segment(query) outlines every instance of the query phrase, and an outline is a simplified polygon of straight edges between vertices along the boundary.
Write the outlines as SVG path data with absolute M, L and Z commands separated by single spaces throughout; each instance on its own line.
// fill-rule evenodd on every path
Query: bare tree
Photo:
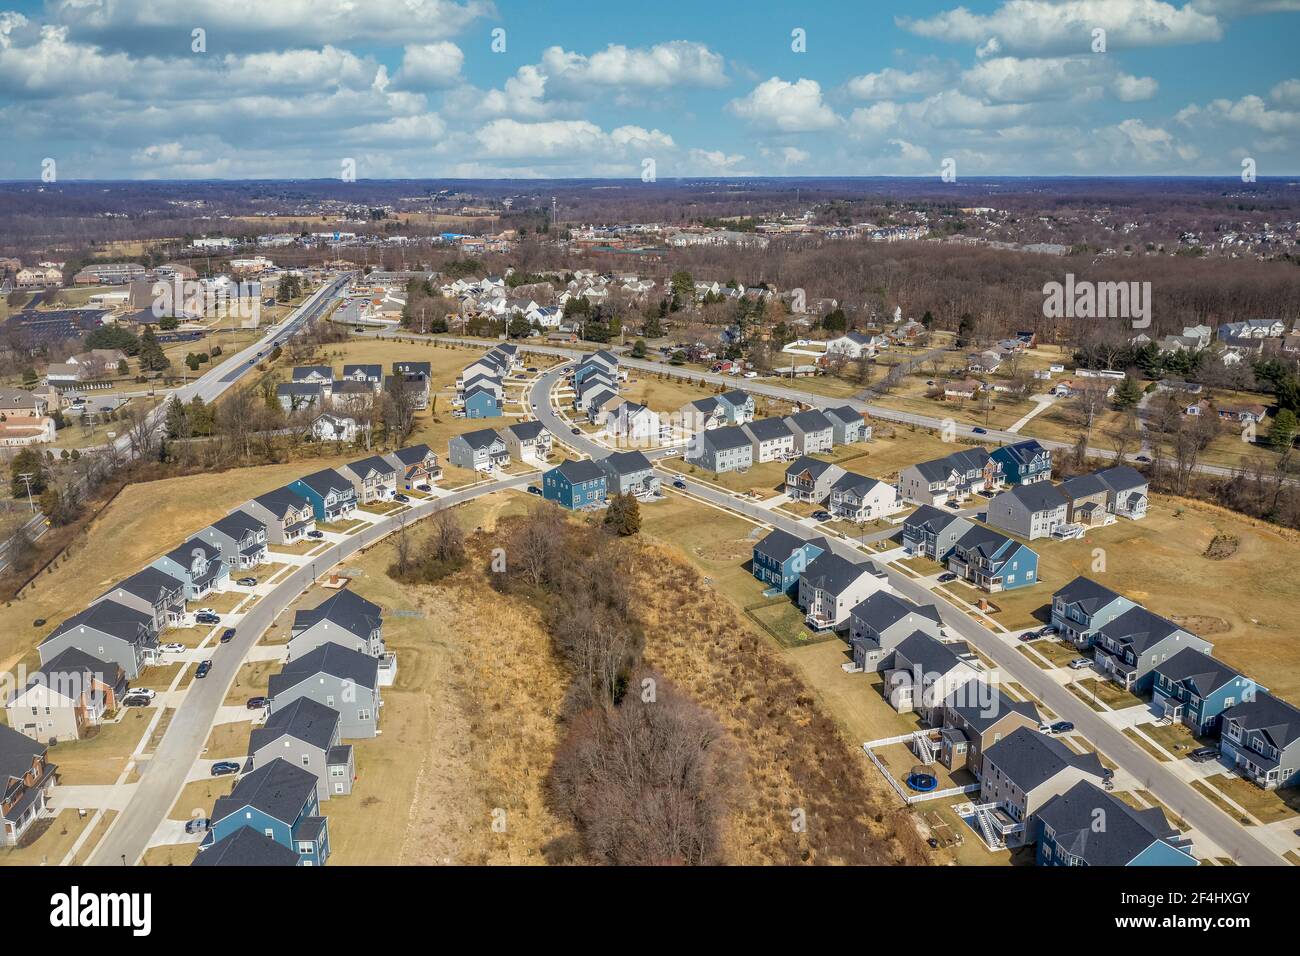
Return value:
M 126 425 L 128 442 L 134 458 L 143 460 L 151 457 L 158 447 L 158 442 L 161 431 L 161 419 L 150 412 L 128 409 L 124 414 L 123 419 Z

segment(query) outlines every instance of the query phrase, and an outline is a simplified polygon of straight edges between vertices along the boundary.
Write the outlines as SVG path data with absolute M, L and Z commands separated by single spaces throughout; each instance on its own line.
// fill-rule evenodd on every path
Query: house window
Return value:
M 326 706 L 331 707 L 335 707 L 335 699 L 332 695 L 328 695 L 326 699 Z
M 268 828 L 264 829 L 264 835 L 270 838 L 274 838 L 274 832 L 272 828 Z
M 359 720 L 371 720 L 371 711 L 364 709 L 357 711 L 357 716 Z

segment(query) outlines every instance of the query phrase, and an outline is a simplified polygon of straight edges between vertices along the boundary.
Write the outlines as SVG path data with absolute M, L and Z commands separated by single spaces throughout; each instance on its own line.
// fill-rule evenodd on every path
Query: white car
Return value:
M 124 696 L 131 696 L 144 698 L 152 701 L 156 696 L 156 691 L 152 689 L 142 688 L 129 688 Z
M 160 650 L 165 653 L 182 653 L 187 649 L 184 644 L 176 642 L 161 644 L 160 646 Z
M 214 609 L 209 607 L 199 608 L 196 612 L 195 610 L 195 615 L 214 615 L 217 613 Z
M 1068 665 L 1070 669 L 1078 670 L 1087 668 L 1091 666 L 1092 661 L 1084 656 L 1070 661 Z

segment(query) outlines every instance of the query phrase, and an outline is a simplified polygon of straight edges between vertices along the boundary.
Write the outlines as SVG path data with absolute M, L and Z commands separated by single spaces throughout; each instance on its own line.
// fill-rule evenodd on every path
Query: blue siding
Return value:
M 1038 554 L 1031 549 L 1022 545 L 1010 555 L 1001 567 L 1004 590 L 1011 590 L 1033 585 L 1038 583 Z
M 800 575 L 824 550 L 811 544 L 805 544 L 799 551 L 795 552 L 782 563 L 755 551 L 752 556 L 751 571 L 755 578 L 773 587 L 778 587 L 785 593 L 792 596 L 797 595 Z
M 479 418 L 500 417 L 501 413 L 495 396 L 488 393 L 477 393 L 467 399 L 464 407 L 466 418 Z
M 602 502 L 606 499 L 606 482 L 604 476 L 574 485 L 556 468 L 546 473 L 543 479 L 543 495 L 545 499 L 553 501 L 570 510 L 575 510 Z

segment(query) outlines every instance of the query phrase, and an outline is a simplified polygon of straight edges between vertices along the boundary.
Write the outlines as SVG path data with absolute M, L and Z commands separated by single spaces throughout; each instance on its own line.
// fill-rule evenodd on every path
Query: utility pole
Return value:
M 34 473 L 21 473 L 17 477 L 25 482 L 30 506 L 33 513 L 36 512 L 31 490 L 31 479 L 35 477 Z

